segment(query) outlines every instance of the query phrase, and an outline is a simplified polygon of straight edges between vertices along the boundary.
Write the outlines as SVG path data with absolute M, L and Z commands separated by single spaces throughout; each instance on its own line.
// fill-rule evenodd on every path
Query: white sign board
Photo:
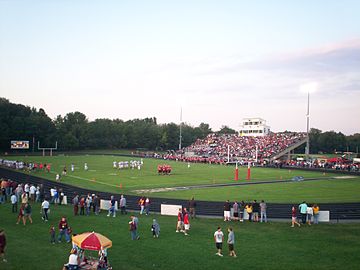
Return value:
M 176 216 L 178 215 L 179 209 L 183 208 L 182 207 L 182 205 L 173 205 L 161 204 L 161 215 L 165 215 Z
M 318 220 L 320 222 L 329 222 L 330 220 L 330 211 L 319 211 L 319 215 Z
M 111 201 L 109 200 L 102 200 L 101 198 L 100 203 L 100 209 L 103 210 L 109 210 L 109 209 L 111 205 Z M 117 212 L 118 208 L 118 203 L 116 200 L 115 205 L 115 209 Z

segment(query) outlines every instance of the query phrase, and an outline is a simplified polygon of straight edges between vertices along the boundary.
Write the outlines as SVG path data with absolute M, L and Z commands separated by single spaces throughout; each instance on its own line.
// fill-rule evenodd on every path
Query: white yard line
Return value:
M 98 183 L 100 184 L 109 186 L 114 187 L 119 187 L 119 185 L 110 184 L 108 183 L 96 180 L 89 179 L 77 176 L 67 174 L 66 177 L 71 177 L 76 179 L 85 180 L 85 181 Z M 51 172 L 52 174 L 56 174 L 57 173 Z

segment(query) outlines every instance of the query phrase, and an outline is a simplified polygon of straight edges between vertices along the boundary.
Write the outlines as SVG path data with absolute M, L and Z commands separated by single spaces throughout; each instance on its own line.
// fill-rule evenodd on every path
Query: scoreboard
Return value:
M 22 141 L 16 140 L 12 140 L 11 143 L 11 149 L 29 149 L 29 141 Z

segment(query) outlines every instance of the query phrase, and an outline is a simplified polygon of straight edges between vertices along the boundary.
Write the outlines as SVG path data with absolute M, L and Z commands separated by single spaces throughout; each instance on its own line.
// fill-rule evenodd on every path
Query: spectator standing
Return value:
M 252 220 L 253 208 L 251 203 L 247 203 L 249 204 L 246 204 L 245 209 L 248 215 L 248 221 L 251 222 L 252 222 Z
M 59 230 L 58 242 L 61 243 L 61 241 L 64 234 L 65 238 L 65 239 L 69 244 L 70 240 L 69 231 L 69 226 L 67 221 L 65 217 L 62 217 L 60 221 L 58 226 Z
M 127 214 L 126 209 L 126 199 L 123 194 L 122 196 L 121 194 L 121 198 L 119 203 L 122 216 L 123 214 Z
M 140 215 L 142 215 L 144 211 L 145 205 L 145 201 L 144 197 L 141 197 L 139 200 L 138 204 L 140 207 Z
M 75 194 L 75 196 L 72 201 L 73 206 L 73 210 L 74 216 L 78 215 L 78 208 L 79 202 L 79 198 L 78 194 Z
M 299 206 L 299 208 L 298 206 L 301 216 L 302 224 L 306 224 L 307 210 L 307 205 L 305 201 L 303 201 Z
M 252 205 L 253 207 L 253 221 L 255 222 L 259 222 L 259 209 L 260 207 L 258 202 L 256 201 L 258 200 L 254 200 Z
M 50 234 L 50 243 L 55 244 L 56 240 L 56 236 L 55 227 L 53 226 L 52 225 L 49 232 Z
M 312 208 L 313 208 L 313 214 L 314 220 L 314 224 L 318 224 L 319 214 L 320 209 L 318 205 L 316 204 L 314 204 Z
M 94 202 L 93 201 L 95 208 L 95 215 L 98 215 L 100 211 L 100 197 L 97 195 L 95 195 Z
M 217 250 L 216 256 L 217 255 L 223 257 L 222 252 L 222 245 L 224 237 L 224 235 L 222 231 L 221 232 L 221 227 L 218 227 L 217 231 L 214 234 L 214 239 Z
M 307 217 L 307 221 L 308 225 L 311 225 L 312 220 L 313 216 L 313 208 L 309 205 L 306 210 Z
M 139 240 L 140 238 L 140 237 L 137 232 L 138 228 L 138 218 L 134 216 L 131 216 L 131 219 L 129 223 L 131 238 L 133 240 Z
M 83 197 L 82 196 L 79 203 L 80 207 L 80 215 L 85 215 L 85 198 Z
M 233 209 L 233 218 L 235 221 L 239 221 L 239 203 L 238 205 L 237 201 L 235 201 L 232 207 Z
M 151 205 L 150 199 L 147 197 L 145 200 L 145 209 L 146 215 L 149 215 L 150 207 L 150 203 Z
M 29 190 L 30 198 L 31 202 L 35 202 L 36 188 L 33 184 L 30 186 L 30 192 Z
M 192 219 L 196 217 L 196 206 L 197 204 L 193 196 L 189 202 L 189 208 L 191 220 Z
M 113 217 L 116 217 L 116 212 L 115 205 L 116 201 L 114 197 L 115 196 L 111 196 L 109 211 L 107 216 L 109 217 L 112 213 Z
M 15 193 L 13 193 L 10 198 L 12 206 L 12 213 L 17 213 L 17 201 L 18 203 L 17 199 L 17 195 L 16 197 Z
M 36 197 L 35 201 L 38 202 L 42 201 L 40 200 L 41 196 L 40 192 L 40 188 L 38 185 L 36 188 L 36 194 L 35 192 Z
M 227 200 L 224 205 L 224 219 L 225 223 L 226 221 L 230 221 L 230 208 L 231 208 L 229 200 Z
M 86 216 L 89 216 L 91 211 L 92 198 L 89 193 L 85 201 L 86 211 Z
M 7 242 L 6 241 L 6 237 L 5 233 L 3 229 L 1 229 L 0 232 L 0 257 L 1 257 L 3 262 L 7 262 L 7 261 L 5 257 L 5 251 Z
M 230 228 L 229 226 L 228 231 L 228 240 L 227 240 L 229 251 L 229 256 L 231 256 L 235 258 L 237 257 L 234 249 L 235 239 L 235 235 L 231 226 Z
M 267 222 L 267 212 L 266 214 L 267 209 L 267 205 L 263 199 L 260 204 L 260 222 Z
M 244 222 L 243 221 L 245 206 L 245 202 L 242 200 L 239 204 L 239 214 L 240 222 Z

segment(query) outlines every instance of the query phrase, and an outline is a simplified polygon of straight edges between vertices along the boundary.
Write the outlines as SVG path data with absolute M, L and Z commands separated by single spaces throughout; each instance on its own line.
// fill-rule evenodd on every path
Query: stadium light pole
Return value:
M 307 120 L 307 138 L 305 152 L 305 157 L 307 161 L 309 159 L 310 149 L 309 131 L 309 120 L 310 100 L 310 91 L 308 91 L 307 94 L 307 112 L 306 116 Z
M 301 91 L 306 92 L 307 94 L 307 105 L 306 124 L 306 132 L 307 136 L 305 152 L 305 159 L 307 160 L 309 159 L 310 149 L 309 129 L 310 119 L 310 93 L 316 91 L 318 84 L 317 82 L 312 82 L 310 83 L 304 84 L 300 86 Z
M 181 108 L 180 115 L 180 119 L 179 134 L 179 150 L 183 149 L 182 148 L 182 106 Z

